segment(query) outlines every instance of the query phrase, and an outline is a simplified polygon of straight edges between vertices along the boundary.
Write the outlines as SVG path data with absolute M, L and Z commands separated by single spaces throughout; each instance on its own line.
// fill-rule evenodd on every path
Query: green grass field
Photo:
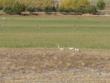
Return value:
M 27 47 L 32 48 L 36 47 L 39 48 L 57 48 L 58 44 L 59 45 L 62 47 L 70 47 L 85 48 L 90 49 L 88 48 L 95 49 L 110 49 L 110 17 L 94 17 L 68 16 L 23 16 L 0 16 L 0 47 L 17 48 L 23 48 Z

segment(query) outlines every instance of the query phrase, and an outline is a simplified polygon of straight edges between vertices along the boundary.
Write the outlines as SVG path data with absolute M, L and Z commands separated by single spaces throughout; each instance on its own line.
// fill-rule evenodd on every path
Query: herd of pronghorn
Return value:
M 68 49 L 67 47 L 68 50 L 76 52 L 80 52 L 80 49 L 78 48 L 69 47 Z M 58 48 L 60 51 L 64 51 L 66 49 L 64 48 L 59 46 L 61 45 L 58 45 Z

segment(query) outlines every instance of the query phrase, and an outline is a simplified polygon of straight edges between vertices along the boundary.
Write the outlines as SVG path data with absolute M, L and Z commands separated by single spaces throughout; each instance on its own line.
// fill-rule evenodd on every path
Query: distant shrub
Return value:
M 43 10 L 46 12 L 55 12 L 56 10 L 56 8 L 52 7 L 47 7 Z
M 86 13 L 87 13 L 86 7 L 82 7 L 84 6 L 74 9 L 75 14 L 81 14 L 79 15 Z
M 24 5 L 19 3 L 20 2 L 16 2 L 15 4 L 11 6 L 7 6 L 4 8 L 4 12 L 8 13 L 9 14 L 19 14 L 23 11 L 25 10 L 25 6 Z
M 73 11 L 73 9 L 71 8 L 67 8 L 69 9 L 61 7 L 57 10 L 60 12 L 67 12 L 68 13 Z
M 98 10 L 97 10 L 96 6 L 87 6 L 85 9 L 85 13 L 96 14 L 97 14 Z
M 97 12 L 98 12 L 96 7 L 94 6 L 89 6 L 83 7 L 84 6 L 80 7 L 76 9 L 75 9 L 72 11 L 76 13 L 74 14 L 81 14 L 79 15 L 87 13 L 93 14 L 97 14 Z
M 30 6 L 26 8 L 26 11 L 33 12 L 34 12 L 38 11 L 36 7 Z
M 4 9 L 2 8 L 4 7 L 0 6 L 0 10 Z
M 103 10 L 104 9 L 106 5 L 104 1 L 105 0 L 98 0 L 97 4 L 97 8 L 100 10 Z

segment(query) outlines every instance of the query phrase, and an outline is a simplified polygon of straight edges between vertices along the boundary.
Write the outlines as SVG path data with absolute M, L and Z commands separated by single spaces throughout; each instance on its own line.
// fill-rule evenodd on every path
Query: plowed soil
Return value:
M 85 49 L 78 51 L 71 50 L 67 49 L 62 50 L 58 49 L 44 49 L 26 48 L 27 49 L 21 48 L 15 48 L 17 49 L 11 48 L 13 49 L 9 48 L 5 49 L 6 48 L 1 48 L 0 51 L 0 83 L 110 83 L 110 50 L 95 50 L 88 49 L 90 50 Z

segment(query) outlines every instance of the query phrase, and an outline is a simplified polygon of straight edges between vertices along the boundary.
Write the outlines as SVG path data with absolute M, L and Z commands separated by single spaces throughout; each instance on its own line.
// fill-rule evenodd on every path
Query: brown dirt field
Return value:
M 60 51 L 62 50 L 56 49 L 46 49 L 28 48 L 15 48 L 17 49 L 11 48 L 1 48 L 0 51 L 0 83 L 110 83 L 110 50 L 95 50 L 89 49 L 90 50 L 85 49 L 81 50 L 78 52 L 76 52 L 72 50 L 67 49 Z

